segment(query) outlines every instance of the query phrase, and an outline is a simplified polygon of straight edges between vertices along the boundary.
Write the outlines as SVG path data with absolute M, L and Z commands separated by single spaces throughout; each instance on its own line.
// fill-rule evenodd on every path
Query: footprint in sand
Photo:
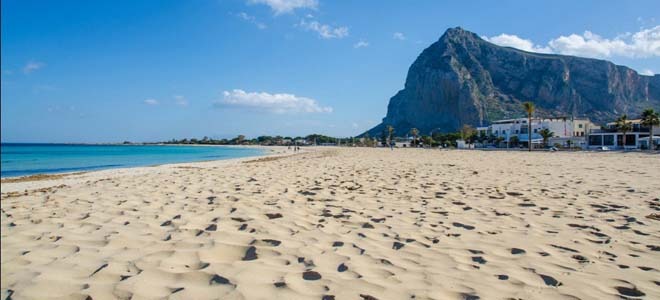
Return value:
M 304 271 L 302 275 L 303 279 L 306 280 L 313 281 L 321 279 L 322 277 L 318 272 L 312 271 Z
M 250 246 L 245 253 L 244 257 L 242 259 L 243 261 L 247 261 L 256 260 L 258 257 L 256 251 L 256 247 L 252 246 Z

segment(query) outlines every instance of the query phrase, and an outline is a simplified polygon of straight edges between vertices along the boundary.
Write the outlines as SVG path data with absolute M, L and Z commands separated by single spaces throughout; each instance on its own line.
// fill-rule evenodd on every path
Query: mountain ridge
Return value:
M 422 51 L 409 68 L 404 88 L 396 93 L 389 101 L 387 114 L 381 123 L 366 132 L 372 136 L 380 135 L 387 125 L 392 125 L 400 136 L 417 127 L 423 135 L 435 131 L 446 132 L 457 131 L 462 125 L 483 126 L 499 119 L 525 116 L 520 103 L 530 100 L 536 104 L 538 116 L 561 116 L 588 117 L 598 124 L 610 121 L 620 114 L 638 115 L 645 108 L 660 109 L 660 75 L 642 75 L 625 66 L 620 66 L 606 60 L 573 56 L 529 52 L 514 48 L 499 46 L 484 40 L 475 33 L 456 27 L 447 30 L 438 40 Z

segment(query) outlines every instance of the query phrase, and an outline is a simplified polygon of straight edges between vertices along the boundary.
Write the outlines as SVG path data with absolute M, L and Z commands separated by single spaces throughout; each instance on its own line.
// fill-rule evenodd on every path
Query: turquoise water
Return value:
M 84 145 L 62 144 L 24 144 L 2 143 L 1 148 L 1 172 L 0 177 L 10 177 L 37 174 L 56 173 L 126 167 L 145 166 L 161 164 L 237 158 L 255 156 L 264 154 L 264 149 L 215 146 L 185 146 L 163 145 Z

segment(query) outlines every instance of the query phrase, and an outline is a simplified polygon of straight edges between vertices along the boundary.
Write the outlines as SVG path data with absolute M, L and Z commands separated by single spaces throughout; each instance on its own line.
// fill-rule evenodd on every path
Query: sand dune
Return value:
M 477 299 L 611 299 L 628 298 L 660 299 L 660 220 L 646 217 L 660 210 L 660 156 L 637 153 L 549 153 L 461 151 L 318 148 L 306 153 L 259 160 L 197 163 L 94 172 L 39 182 L 2 183 L 1 287 L 3 299 Z

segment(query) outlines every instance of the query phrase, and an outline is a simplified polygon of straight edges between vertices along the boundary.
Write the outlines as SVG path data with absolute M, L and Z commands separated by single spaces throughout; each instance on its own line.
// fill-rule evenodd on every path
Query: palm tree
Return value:
M 554 132 L 551 131 L 547 128 L 543 128 L 538 132 L 541 136 L 543 139 L 543 143 L 544 147 L 548 147 L 547 146 L 548 139 L 553 137 L 554 136 Z
M 623 147 L 625 150 L 626 140 L 626 133 L 632 130 L 632 123 L 628 121 L 628 118 L 626 114 L 625 114 L 615 120 L 615 125 L 617 129 L 621 132 L 622 132 L 622 137 Z
M 391 146 L 392 142 L 393 135 L 394 129 L 394 127 L 390 125 L 388 125 L 387 128 L 388 137 L 388 141 L 389 145 L 387 146 Z
M 467 124 L 464 124 L 461 129 L 460 134 L 461 132 L 461 138 L 467 142 L 467 140 L 471 139 L 472 135 L 473 137 L 476 131 L 473 127 Z
M 533 103 L 528 101 L 523 103 L 523 107 L 526 113 L 527 113 L 528 121 L 528 148 L 530 152 L 532 149 L 532 126 L 531 122 L 532 116 L 535 110 L 535 107 Z
M 418 143 L 417 142 L 417 137 L 419 133 L 419 130 L 416 128 L 412 128 L 410 131 L 410 133 L 413 137 L 413 143 L 416 147 Z
M 642 116 L 641 124 L 644 126 L 648 126 L 650 131 L 649 140 L 648 144 L 651 151 L 654 149 L 653 144 L 653 126 L 657 126 L 660 125 L 660 113 L 658 112 L 653 111 L 655 110 L 649 108 L 643 111 Z

